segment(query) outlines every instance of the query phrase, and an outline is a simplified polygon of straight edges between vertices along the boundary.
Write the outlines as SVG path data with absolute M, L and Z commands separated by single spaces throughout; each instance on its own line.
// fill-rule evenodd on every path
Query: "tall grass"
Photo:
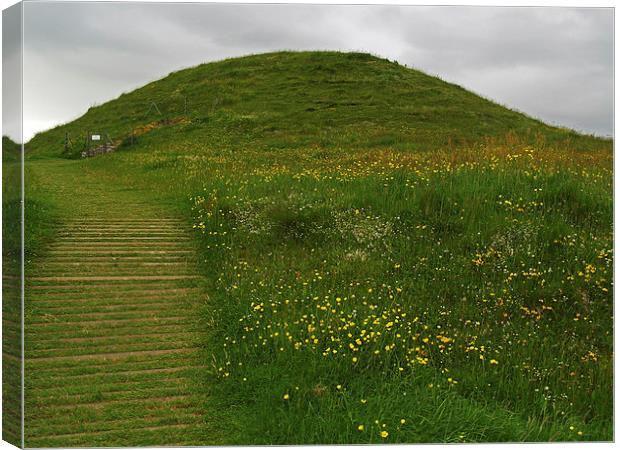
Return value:
M 418 171 L 376 166 L 374 172 L 352 175 L 348 167 L 306 176 L 308 166 L 284 175 L 277 167 L 275 173 L 209 180 L 202 193 L 194 197 L 195 226 L 202 236 L 206 273 L 212 273 L 215 373 L 221 381 L 222 393 L 249 414 L 240 443 L 311 443 L 611 439 L 612 298 L 612 251 L 610 177 L 603 154 L 600 167 L 586 167 L 571 163 L 555 164 L 556 154 L 535 154 L 528 146 L 497 152 L 495 159 L 459 162 L 438 161 Z M 427 417 L 440 414 L 444 401 L 457 406 L 446 408 L 446 423 Z

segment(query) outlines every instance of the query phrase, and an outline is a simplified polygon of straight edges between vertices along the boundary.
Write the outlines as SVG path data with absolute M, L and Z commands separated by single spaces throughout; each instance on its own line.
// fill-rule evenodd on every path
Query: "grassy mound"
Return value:
M 132 132 L 142 135 L 166 128 L 166 141 L 179 147 L 190 145 L 192 152 L 202 152 L 204 147 L 234 149 L 247 146 L 264 149 L 300 149 L 308 147 L 367 148 L 385 148 L 422 151 L 473 144 L 491 138 L 502 138 L 511 131 L 532 143 L 575 143 L 581 146 L 597 145 L 598 141 L 568 130 L 552 127 L 475 95 L 457 86 L 389 61 L 366 54 L 329 52 L 279 52 L 209 63 L 176 72 L 99 106 L 92 107 L 79 119 L 35 136 L 28 144 L 29 153 L 40 156 L 58 156 L 62 151 L 67 134 L 74 144 L 67 156 L 78 155 L 87 132 L 107 133 L 114 141 L 129 143 Z
M 54 171 L 53 158 L 61 157 L 64 134 L 78 135 L 83 130 L 105 130 L 122 145 L 116 153 L 82 161 L 64 161 L 84 176 L 79 181 L 67 178 L 65 192 L 78 192 L 70 183 L 87 183 L 90 176 L 142 194 L 144 199 L 184 213 L 195 229 L 195 243 L 209 287 L 210 300 L 203 313 L 210 326 L 204 376 L 220 406 L 234 412 L 226 442 L 244 444 L 589 440 L 612 440 L 612 292 L 613 254 L 612 215 L 612 142 L 549 126 L 422 73 L 369 55 L 326 52 L 283 52 L 222 61 L 181 71 L 91 110 L 76 121 L 36 136 L 26 147 L 41 182 Z M 56 208 L 71 208 L 71 198 L 49 198 Z

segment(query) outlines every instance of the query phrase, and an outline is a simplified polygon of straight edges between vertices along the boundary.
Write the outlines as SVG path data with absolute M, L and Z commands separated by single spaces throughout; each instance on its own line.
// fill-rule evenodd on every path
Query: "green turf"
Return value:
M 136 141 L 146 144 L 167 142 L 173 153 L 209 154 L 208 152 L 239 152 L 246 148 L 282 151 L 287 159 L 312 147 L 351 150 L 362 148 L 409 150 L 427 150 L 448 147 L 454 148 L 493 137 L 502 138 L 510 131 L 531 142 L 576 143 L 581 147 L 598 146 L 598 141 L 569 130 L 555 128 L 475 95 L 458 86 L 387 60 L 360 53 L 314 52 L 278 52 L 205 64 L 179 71 L 99 106 L 93 106 L 79 119 L 37 135 L 30 141 L 29 150 L 33 157 L 55 157 L 64 151 L 64 139 L 68 135 L 73 144 L 65 156 L 78 156 L 87 131 L 106 133 L 123 147 L 130 148 L 132 130 L 136 130 Z M 171 162 L 158 161 L 151 167 L 162 169 Z M 151 105 L 157 103 L 160 114 Z
M 3 352 L 2 388 L 3 396 L 2 439 L 20 447 L 22 441 L 21 434 L 21 374 L 22 368 L 21 359 L 22 355 L 21 334 L 21 266 L 22 262 L 21 249 L 21 211 L 20 207 L 21 191 L 21 170 L 20 157 L 21 147 L 6 137 L 2 138 L 2 174 L 3 188 L 2 209 L 3 213 L 2 222 L 2 272 L 3 278 L 2 282 Z
M 35 446 L 428 442 L 612 440 L 612 142 L 553 127 L 483 99 L 453 85 L 370 55 L 327 52 L 283 52 L 222 61 L 181 71 L 92 109 L 74 122 L 40 134 L 27 143 L 27 215 L 31 232 L 28 238 L 26 444 Z M 71 159 L 81 151 L 76 138 L 87 131 L 107 131 L 120 146 L 116 153 L 85 160 Z M 163 115 L 145 114 L 150 101 L 157 101 Z M 68 153 L 62 149 L 66 132 L 76 144 Z

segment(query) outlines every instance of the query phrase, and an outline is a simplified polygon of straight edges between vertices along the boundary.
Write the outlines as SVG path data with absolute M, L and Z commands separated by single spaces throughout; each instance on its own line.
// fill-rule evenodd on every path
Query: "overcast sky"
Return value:
M 228 57 L 285 49 L 329 49 L 367 51 L 441 77 L 501 103 L 553 123 L 600 135 L 611 135 L 613 130 L 613 11 L 609 9 L 381 6 L 179 4 L 101 3 L 51 3 L 33 2 L 25 4 L 24 16 L 24 136 L 26 141 L 36 132 L 76 118 L 93 104 L 101 103 L 181 68 Z

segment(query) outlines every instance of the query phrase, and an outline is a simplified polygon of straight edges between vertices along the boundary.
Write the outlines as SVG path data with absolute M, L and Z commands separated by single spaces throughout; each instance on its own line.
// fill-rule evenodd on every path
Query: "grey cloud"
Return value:
M 609 136 L 613 129 L 613 13 L 612 9 L 354 6 L 299 5 L 167 4 L 109 3 L 48 3 L 30 2 L 25 7 L 25 134 L 28 139 L 33 132 L 75 118 L 94 103 L 102 102 L 180 68 L 223 58 L 283 49 L 330 49 L 368 51 L 442 77 L 490 98 L 550 122 Z

